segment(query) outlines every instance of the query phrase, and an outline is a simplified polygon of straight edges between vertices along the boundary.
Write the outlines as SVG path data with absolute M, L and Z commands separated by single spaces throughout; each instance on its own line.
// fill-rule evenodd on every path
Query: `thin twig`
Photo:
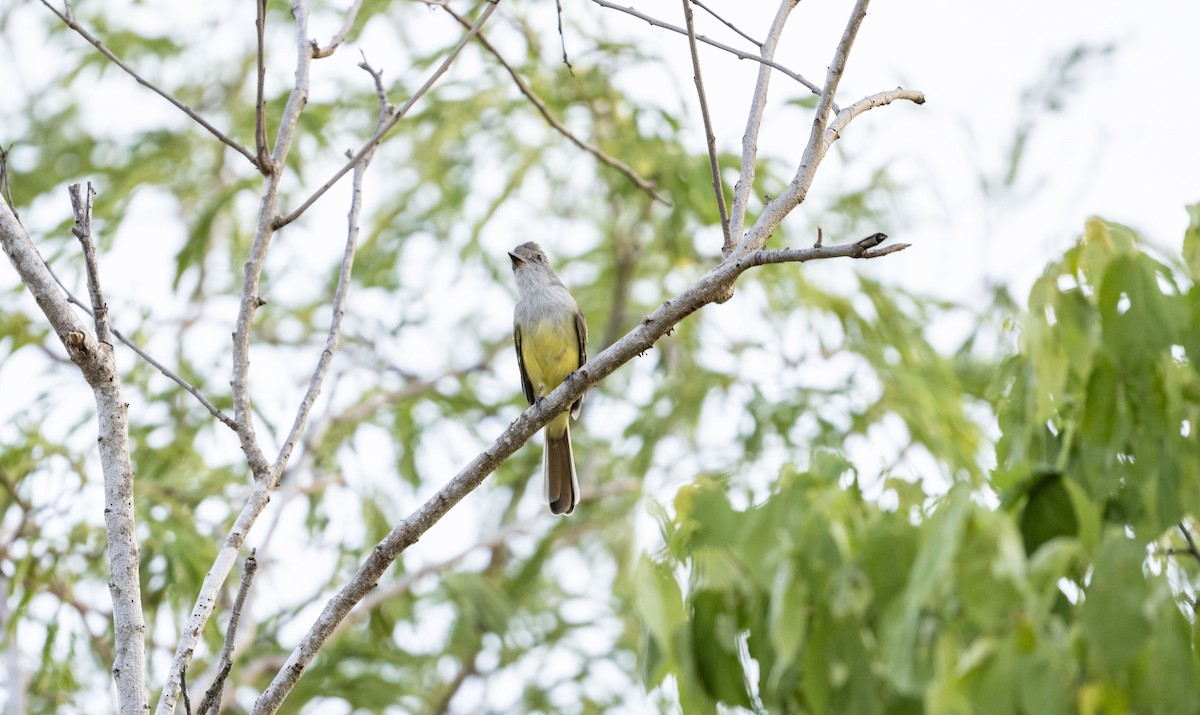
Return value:
M 266 130 L 265 88 L 265 29 L 267 0 L 256 0 L 257 9 L 256 28 L 257 53 L 256 100 L 255 143 L 258 168 L 265 175 L 269 175 L 275 171 L 268 152 L 268 140 Z
M 318 59 L 327 57 L 333 54 L 343 43 L 351 30 L 355 22 L 363 4 L 363 0 L 355 0 L 353 4 L 346 14 L 345 18 L 341 27 L 328 44 L 322 47 L 315 47 L 313 53 L 313 58 Z
M 88 182 L 86 197 L 82 193 L 81 185 L 77 183 L 68 187 L 76 222 L 71 231 L 80 241 L 82 248 L 95 328 L 98 341 L 111 345 L 112 338 L 107 316 L 107 307 L 99 280 L 98 264 L 95 243 L 91 231 L 92 206 L 95 194 L 91 182 Z
M 573 68 L 569 60 L 565 42 L 565 36 L 562 23 L 562 9 L 561 0 L 555 0 L 557 12 L 557 28 L 560 39 L 563 63 L 567 66 L 569 73 L 574 76 Z
M 709 157 L 712 183 L 724 239 L 722 253 L 726 254 L 734 247 L 732 239 L 714 133 L 703 83 L 695 32 L 693 14 L 690 0 L 682 0 L 683 7 L 696 88 L 704 126 Z
M 206 692 L 197 710 L 197 715 L 207 715 L 210 711 L 214 714 L 218 711 L 224 686 L 232 667 L 232 657 L 236 635 L 245 602 L 258 564 L 255 558 L 255 551 L 253 548 L 244 563 L 241 583 L 232 608 L 223 646 L 219 659 L 218 673 L 212 684 Z
M 758 140 L 766 104 L 771 73 L 766 66 L 760 67 L 742 140 L 741 170 L 735 187 L 730 216 L 730 235 L 741 237 L 744 231 L 746 213 L 755 182 L 757 164 Z M 794 0 L 782 0 L 761 49 L 762 56 L 768 58 L 773 57 L 788 16 L 796 4 Z M 727 257 L 731 249 L 723 252 Z
M 790 69 L 773 61 L 770 57 L 741 50 L 702 35 L 697 35 L 697 41 L 711 46 L 731 54 L 740 59 L 751 60 L 772 68 L 781 72 L 810 90 L 814 94 L 820 94 L 821 89 L 816 85 Z M 607 0 L 591 0 L 595 4 L 630 15 L 646 22 L 651 25 L 683 35 L 687 34 L 686 29 L 676 26 L 640 12 L 631 7 L 623 7 Z
M 1200 562 L 1200 550 L 1191 532 L 1187 527 L 1186 521 L 1180 521 L 1177 526 L 1184 538 L 1187 544 L 1186 552 L 1195 558 Z
M 0 147 L 0 195 L 12 211 L 17 220 L 19 221 L 19 214 L 17 211 L 11 195 L 11 185 L 8 173 L 8 160 L 12 145 L 7 148 Z
M 700 0 L 692 0 L 692 3 L 706 12 L 711 16 L 729 28 L 734 32 L 753 44 L 756 48 L 761 48 L 763 43 L 750 36 L 728 21 L 707 6 Z
M 48 0 L 40 1 L 65 24 L 81 36 L 107 58 L 123 70 L 139 83 L 165 99 L 203 127 L 219 140 L 242 155 L 258 168 L 256 158 L 250 151 L 218 129 L 193 110 L 168 93 L 147 80 L 126 64 L 85 28 L 75 20 L 68 3 L 65 12 L 61 12 L 52 6 Z
M 876 233 L 853 243 L 817 247 L 793 249 L 789 248 L 772 250 L 760 249 L 749 254 L 742 259 L 751 265 L 756 266 L 784 263 L 800 263 L 818 259 L 837 257 L 846 257 L 860 259 L 876 258 L 909 248 L 911 244 L 899 243 L 875 250 L 887 238 L 886 234 Z
M 670 202 L 657 191 L 653 183 L 637 174 L 635 170 L 620 160 L 605 153 L 598 147 L 580 138 L 558 120 L 550 111 L 547 105 L 531 88 L 512 65 L 500 54 L 498 49 L 487 39 L 483 33 L 479 31 L 477 38 L 481 45 L 490 53 L 512 78 L 519 90 L 531 103 L 551 127 L 576 146 L 594 157 L 603 164 L 620 172 L 639 188 L 660 203 L 669 206 Z M 465 27 L 470 27 L 469 21 L 448 6 L 441 6 L 443 10 L 449 14 Z
M 157 369 L 166 377 L 177 384 L 194 397 L 216 418 L 231 429 L 237 432 L 237 423 L 229 416 L 218 408 L 192 385 L 186 380 L 158 361 L 116 328 L 111 328 L 112 335 L 119 341 L 134 351 L 138 356 Z M 95 318 L 91 307 L 81 301 L 71 292 L 48 264 L 45 265 L 55 281 L 65 294 L 69 303 L 75 305 L 91 317 Z
M 186 679 L 186 668 L 182 668 L 179 674 L 181 692 L 186 715 L 192 715 L 191 704 Z
M 320 392 L 333 357 L 337 352 L 351 281 L 352 270 L 360 227 L 359 221 L 362 205 L 362 184 L 364 175 L 375 152 L 373 147 L 355 167 L 352 179 L 352 192 L 351 205 L 347 220 L 347 236 L 337 284 L 331 308 L 331 318 L 324 348 L 310 378 L 309 386 L 297 410 L 293 424 L 272 467 L 272 472 L 277 475 L 281 474 L 305 428 L 314 403 Z M 390 121 L 396 110 L 389 102 L 382 81 L 382 73 L 371 68 L 365 58 L 359 66 L 371 75 L 375 83 L 380 106 L 377 122 L 377 131 Z
M 421 87 L 403 104 L 398 107 L 388 121 L 376 131 L 372 137 L 329 179 L 293 211 L 285 216 L 277 217 L 273 224 L 273 229 L 279 229 L 294 221 L 339 180 L 358 165 L 361 161 L 379 145 L 387 134 L 407 113 L 412 107 L 436 82 L 449 68 L 461 51 L 475 36 L 497 7 L 498 0 L 492 0 L 487 6 L 478 19 Z

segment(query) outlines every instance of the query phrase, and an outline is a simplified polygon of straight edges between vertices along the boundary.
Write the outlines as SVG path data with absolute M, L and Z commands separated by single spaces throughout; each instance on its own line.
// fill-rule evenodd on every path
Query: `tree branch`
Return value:
M 623 174 L 640 189 L 659 202 L 669 206 L 670 202 L 658 192 L 654 184 L 638 175 L 633 169 L 620 160 L 605 153 L 596 146 L 585 141 L 574 134 L 553 115 L 543 100 L 530 87 L 512 65 L 507 62 L 497 49 L 480 31 L 476 36 L 481 45 L 487 50 L 508 73 L 520 91 L 533 105 L 551 127 L 579 148 L 593 156 L 603 164 Z M 439 5 L 442 9 L 453 17 L 463 26 L 469 28 L 470 22 L 447 5 Z
M 804 200 L 815 176 L 816 171 L 829 148 L 853 118 L 876 106 L 882 106 L 898 99 L 906 99 L 919 104 L 924 103 L 924 95 L 919 92 L 899 89 L 878 93 L 837 111 L 833 122 L 826 126 L 829 113 L 834 106 L 834 96 L 845 69 L 848 56 L 858 30 L 864 18 L 869 0 L 857 0 L 849 18 L 843 35 L 837 46 L 827 72 L 826 85 L 815 113 L 809 139 L 795 176 L 783 193 L 768 202 L 752 228 L 743 236 L 736 252 L 746 254 L 761 248 L 786 215 Z
M 374 146 L 355 167 L 353 176 L 351 205 L 347 221 L 347 237 L 331 311 L 331 320 L 324 348 L 311 376 L 309 386 L 297 410 L 293 424 L 272 467 L 273 475 L 281 474 L 306 426 L 310 413 L 323 384 L 333 357 L 337 350 L 351 282 L 351 274 L 356 251 L 362 200 L 362 182 L 367 168 L 374 154 Z M 365 58 L 359 66 L 370 74 L 374 80 L 380 103 L 377 131 L 385 125 L 396 110 L 388 101 L 381 74 L 370 67 Z
M 313 660 L 354 606 L 361 601 L 374 589 L 385 570 L 410 546 L 548 422 L 563 412 L 590 387 L 600 382 L 621 366 L 647 351 L 682 320 L 706 305 L 724 300 L 741 274 L 749 268 L 772 259 L 772 252 L 762 252 L 762 256 L 730 256 L 678 296 L 665 302 L 624 337 L 604 350 L 575 372 L 545 398 L 531 406 L 485 449 L 420 507 L 397 525 L 372 550 L 349 582 L 328 601 L 322 612 L 251 710 L 254 715 L 274 714 Z M 855 244 L 802 249 L 796 260 L 809 260 L 862 255 L 867 251 L 860 244 L 877 245 L 878 238 L 873 236 Z
M 739 179 L 736 185 L 730 213 L 730 235 L 740 242 L 744 229 L 746 212 L 756 176 L 757 144 L 766 105 L 770 76 L 769 67 L 761 66 L 759 72 L 742 141 L 742 163 Z M 773 57 L 788 16 L 799 0 L 782 0 L 761 49 L 762 57 L 769 59 Z M 729 255 L 733 248 L 728 241 L 722 255 Z
M 242 579 L 232 609 L 219 662 L 218 673 L 210 687 L 206 692 L 197 710 L 197 715 L 207 715 L 211 711 L 213 715 L 217 715 L 225 682 L 232 668 L 232 656 L 237 630 L 244 606 L 257 566 L 254 549 L 244 562 Z
M 740 59 L 752 60 L 761 64 L 779 71 L 807 88 L 814 94 L 820 94 L 820 88 L 799 74 L 782 65 L 775 62 L 764 54 L 755 54 L 741 50 L 699 34 L 696 40 L 731 54 Z M 632 16 L 642 20 L 653 26 L 683 35 L 688 34 L 685 29 L 660 20 L 640 12 L 631 7 L 624 7 L 607 0 L 592 0 L 592 2 L 605 8 L 615 10 Z
M 115 328 L 111 328 L 112 335 L 152 366 L 159 370 L 163 375 L 177 384 L 197 399 L 213 416 L 226 425 L 236 433 L 238 428 L 236 422 L 216 406 L 186 380 L 158 361 L 121 332 Z M 47 263 L 47 268 L 54 279 L 66 296 L 68 302 L 77 306 L 91 317 L 95 318 L 92 309 L 77 298 L 73 294 L 58 277 L 51 267 Z
M 733 244 L 716 146 L 716 142 L 706 98 L 697 48 L 693 14 L 690 0 L 682 0 L 683 7 L 696 88 L 704 127 L 709 157 L 713 188 L 724 239 L 722 254 L 728 253 L 733 248 Z
M 273 225 L 274 229 L 282 228 L 299 218 L 307 209 L 346 174 L 356 167 L 369 153 L 374 151 L 388 133 L 449 68 L 461 51 L 475 36 L 495 10 L 499 0 L 491 0 L 469 31 L 465 34 L 421 87 L 403 104 L 398 107 L 390 118 L 338 171 L 291 213 L 275 219 Z
M 91 231 L 92 206 L 95 193 L 90 182 L 88 182 L 86 197 L 82 196 L 81 184 L 71 184 L 68 189 L 75 217 L 75 221 L 72 232 L 80 242 L 85 263 L 85 268 L 97 339 L 101 343 L 112 345 L 112 338 L 107 316 L 107 307 L 99 281 L 99 272 L 94 240 Z
M 315 47 L 313 51 L 313 58 L 318 59 L 327 57 L 333 54 L 344 42 L 355 22 L 363 4 L 363 0 L 355 0 L 351 7 L 347 12 L 345 18 L 341 27 L 331 40 L 323 47 Z
M 240 445 L 254 478 L 252 490 L 204 580 L 177 647 L 156 711 L 157 715 L 171 715 L 175 709 L 180 690 L 178 675 L 189 665 L 204 628 L 215 607 L 217 594 L 234 565 L 247 534 L 269 501 L 278 477 L 257 442 L 249 392 L 249 346 L 254 314 L 266 301 L 259 294 L 261 275 L 275 226 L 281 170 L 265 175 L 255 236 L 243 270 L 243 281 L 236 326 L 233 335 L 233 364 L 231 382 L 235 419 Z M 308 36 L 308 8 L 306 0 L 294 0 L 296 60 L 294 85 L 283 111 L 271 158 L 272 167 L 283 167 L 290 151 L 299 117 L 308 100 L 313 46 Z
M 254 167 L 259 168 L 255 156 L 240 144 L 218 129 L 197 113 L 170 94 L 145 79 L 118 57 L 86 29 L 75 20 L 68 2 L 64 13 L 51 6 L 48 0 L 41 0 L 42 4 L 58 17 L 63 23 L 76 32 L 108 59 L 124 71 L 139 83 L 157 94 L 179 109 L 223 143 L 245 157 Z
M 130 454 L 126 403 L 123 398 L 120 377 L 116 370 L 112 345 L 95 340 L 59 290 L 45 263 L 7 204 L 0 201 L 0 243 L 9 259 L 93 391 L 97 410 L 99 454 L 104 477 L 105 506 L 104 515 L 110 573 L 109 588 L 113 606 L 114 636 L 116 654 L 112 670 L 117 689 L 118 709 L 124 715 L 142 715 L 148 704 L 145 675 L 145 623 L 140 599 L 139 550 L 135 535 L 133 484 L 134 475 Z M 90 217 L 80 214 L 76 220 L 85 224 L 82 235 L 91 238 Z
M 692 0 L 692 4 L 699 7 L 711 16 L 726 26 L 734 32 L 751 43 L 757 48 L 761 49 L 763 43 L 753 38 L 725 19 L 699 0 Z
M 257 15 L 255 25 L 257 42 L 255 142 L 257 164 L 259 171 L 265 175 L 274 174 L 275 168 L 268 153 L 268 140 L 266 130 L 265 85 L 265 28 L 267 0 L 256 0 Z

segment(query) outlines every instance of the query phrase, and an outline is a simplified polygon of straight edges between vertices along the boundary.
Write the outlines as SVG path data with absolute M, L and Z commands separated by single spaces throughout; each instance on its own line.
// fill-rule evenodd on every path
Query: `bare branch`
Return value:
M 257 15 L 256 22 L 257 57 L 255 142 L 257 162 L 260 172 L 266 175 L 273 173 L 275 169 L 268 153 L 268 140 L 266 131 L 265 88 L 265 28 L 267 0 L 256 0 Z
M 235 419 L 240 446 L 254 478 L 253 489 L 205 577 L 179 641 L 156 711 L 157 715 L 170 715 L 174 712 L 179 694 L 178 674 L 190 663 L 202 632 L 214 609 L 218 592 L 233 567 L 247 534 L 269 501 L 279 475 L 271 466 L 258 443 L 254 428 L 249 389 L 249 346 L 254 314 L 266 301 L 259 293 L 262 270 L 275 228 L 273 222 L 277 212 L 280 177 L 283 172 L 275 171 L 266 175 L 254 239 L 243 270 L 243 280 L 238 315 L 233 338 L 233 365 L 231 383 Z M 295 22 L 296 63 L 294 85 L 283 111 L 271 158 L 272 167 L 283 167 L 290 151 L 299 117 L 308 100 L 313 46 L 308 36 L 308 8 L 306 0 L 295 0 L 292 11 Z
M 323 47 L 314 48 L 313 53 L 313 58 L 318 59 L 327 57 L 333 54 L 344 42 L 355 22 L 363 4 L 363 0 L 355 0 L 351 7 L 347 12 L 343 23 L 341 27 L 331 40 Z
M 620 172 L 639 188 L 660 203 L 670 206 L 670 202 L 657 191 L 653 183 L 637 174 L 636 171 L 620 160 L 605 153 L 599 148 L 575 135 L 552 114 L 546 104 L 530 87 L 512 65 L 508 63 L 495 47 L 482 32 L 478 32 L 477 39 L 509 74 L 522 94 L 528 99 L 551 127 L 579 148 L 593 156 L 603 164 Z M 470 27 L 469 21 L 448 6 L 441 6 L 443 10 L 449 14 L 465 27 Z
M 744 231 L 745 217 L 756 176 L 757 144 L 766 105 L 770 76 L 769 67 L 761 66 L 759 72 L 742 141 L 742 163 L 739 179 L 736 185 L 731 210 L 729 235 L 736 236 L 739 242 Z M 788 17 L 798 0 L 782 0 L 761 49 L 762 57 L 769 59 L 773 57 L 784 26 Z M 723 255 L 728 256 L 732 247 L 727 243 L 728 250 L 723 250 Z
M 799 74 L 782 65 L 775 62 L 769 57 L 764 54 L 756 54 L 741 50 L 702 35 L 697 35 L 697 41 L 711 46 L 731 54 L 740 59 L 752 60 L 779 71 L 807 88 L 814 94 L 820 94 L 820 88 Z M 640 12 L 631 7 L 624 7 L 607 0 L 591 0 L 595 4 L 633 16 L 646 22 L 651 25 L 683 35 L 688 34 L 685 29 L 660 20 Z
M 71 231 L 80 241 L 85 262 L 85 267 L 97 338 L 98 342 L 112 344 L 112 338 L 107 316 L 107 307 L 99 280 L 99 272 L 95 245 L 91 230 L 92 207 L 95 194 L 92 185 L 88 181 L 86 198 L 82 194 L 81 185 L 77 183 L 69 186 L 69 193 L 75 217 L 75 223 Z
M 727 254 L 734 246 L 732 239 L 723 188 L 714 132 L 706 98 L 697 48 L 693 14 L 690 0 L 682 0 L 683 7 L 696 88 L 702 116 L 710 162 L 710 171 L 724 239 L 722 253 Z
M 681 321 L 705 305 L 726 299 L 741 273 L 757 264 L 783 261 L 772 252 L 760 251 L 749 256 L 730 256 L 678 296 L 664 303 L 621 339 L 605 349 L 569 377 L 545 398 L 531 406 L 485 449 L 420 507 L 398 524 L 371 551 L 350 581 L 328 601 L 322 612 L 255 704 L 254 715 L 275 713 L 316 655 L 355 606 L 375 588 L 383 573 L 402 552 L 417 541 L 421 536 L 549 421 L 566 410 L 573 401 L 618 368 L 649 349 Z M 837 257 L 865 256 L 864 244 L 880 240 L 873 236 L 854 244 L 801 250 L 795 260 L 812 260 Z
M 888 238 L 885 233 L 877 233 L 853 243 L 828 246 L 817 245 L 811 248 L 766 250 L 761 248 L 744 258 L 755 266 L 783 263 L 797 263 L 834 257 L 846 257 L 862 259 L 876 258 L 909 248 L 911 244 L 903 243 L 894 244 L 878 250 L 872 250 Z
M 804 200 L 815 176 L 817 168 L 832 144 L 840 137 L 840 133 L 853 118 L 874 107 L 884 105 L 898 99 L 905 99 L 921 104 L 924 100 L 923 93 L 900 89 L 878 93 L 857 102 L 849 107 L 837 111 L 832 123 L 827 124 L 830 111 L 834 108 L 834 97 L 845 68 L 849 53 L 865 15 L 869 0 L 857 0 L 827 71 L 826 84 L 816 110 L 808 142 L 795 176 L 784 192 L 767 203 L 754 226 L 742 236 L 737 253 L 747 254 L 762 247 L 767 239 L 787 214 Z
M 557 13 L 557 28 L 560 39 L 562 51 L 562 59 L 570 74 L 574 76 L 573 68 L 569 60 L 565 42 L 565 36 L 562 24 L 562 9 L 561 0 L 555 0 Z
M 869 110 L 886 105 L 898 100 L 907 100 L 919 105 L 925 102 L 924 94 L 918 91 L 907 90 L 898 87 L 894 90 L 879 92 L 859 100 L 847 107 L 835 112 L 834 120 L 830 124 L 826 132 L 827 140 L 831 143 L 839 137 L 842 130 L 856 117 Z
M 311 376 L 309 386 L 298 408 L 292 427 L 283 444 L 272 468 L 273 474 L 281 474 L 306 426 L 313 406 L 323 384 L 333 357 L 337 351 L 351 280 L 351 275 L 359 232 L 359 221 L 362 205 L 362 187 L 363 177 L 374 153 L 374 146 L 355 167 L 352 183 L 351 207 L 348 216 L 347 237 L 331 311 L 331 320 L 324 348 Z M 380 103 L 377 131 L 391 119 L 395 110 L 389 102 L 382 81 L 382 74 L 371 68 L 365 59 L 359 66 L 369 73 L 374 80 Z
M 112 335 L 125 345 L 134 351 L 138 356 L 157 369 L 166 377 L 174 382 L 196 398 L 213 416 L 236 432 L 238 428 L 235 421 L 218 408 L 192 385 L 180 376 L 154 358 L 116 328 L 111 328 Z M 90 316 L 94 318 L 92 309 L 74 296 L 48 264 L 47 268 L 55 281 L 63 291 L 69 303 L 76 305 Z
M 1187 525 L 1186 521 L 1180 521 L 1177 525 L 1187 544 L 1187 548 L 1182 550 L 1173 549 L 1171 551 L 1179 553 L 1185 553 L 1192 556 L 1198 561 L 1200 561 L 1200 551 L 1193 535 Z
M 218 673 L 212 684 L 205 694 L 197 710 L 197 715 L 207 715 L 210 711 L 216 715 L 226 680 L 232 668 L 232 655 L 237 631 L 243 609 L 257 566 L 254 549 L 244 562 L 242 580 L 232 608 L 223 646 L 219 659 Z
M 115 655 L 112 671 L 116 685 L 119 712 L 125 715 L 143 715 L 148 699 L 145 677 L 145 623 L 140 599 L 139 550 L 135 531 L 133 485 L 134 475 L 130 455 L 127 409 L 111 345 L 97 341 L 66 300 L 29 237 L 6 203 L 0 201 L 0 244 L 22 280 L 93 391 L 97 410 L 99 455 L 104 478 L 104 521 L 108 545 L 109 587 L 113 608 Z M 83 233 L 90 236 L 90 224 Z
M 8 171 L 8 158 L 12 148 L 11 145 L 6 149 L 0 146 L 0 198 L 2 198 L 13 212 L 14 216 L 19 222 L 19 215 L 16 210 L 11 194 L 11 186 Z
M 363 159 L 379 145 L 387 134 L 451 66 L 461 51 L 475 36 L 497 7 L 498 0 L 492 0 L 487 6 L 470 30 L 465 34 L 421 87 L 403 104 L 399 106 L 391 117 L 338 171 L 291 213 L 276 219 L 273 225 L 274 229 L 282 228 L 294 221 L 339 180 L 358 165 Z
M 692 3 L 729 28 L 734 32 L 751 43 L 757 48 L 761 48 L 763 43 L 753 38 L 725 19 L 699 0 L 692 0 Z
M 182 111 L 220 141 L 239 153 L 258 168 L 256 158 L 247 149 L 214 126 L 197 113 L 169 94 L 144 78 L 118 57 L 86 29 L 75 20 L 67 3 L 65 13 L 54 8 L 48 0 L 40 1 L 65 24 L 81 36 L 107 58 L 123 70 L 139 83 L 157 94 Z

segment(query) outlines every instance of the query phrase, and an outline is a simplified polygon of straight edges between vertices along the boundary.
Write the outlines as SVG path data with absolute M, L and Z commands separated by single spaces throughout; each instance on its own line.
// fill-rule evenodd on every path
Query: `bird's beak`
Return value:
M 516 268 L 519 264 L 523 264 L 525 261 L 520 257 L 516 254 L 510 251 L 508 254 L 511 260 L 513 268 Z

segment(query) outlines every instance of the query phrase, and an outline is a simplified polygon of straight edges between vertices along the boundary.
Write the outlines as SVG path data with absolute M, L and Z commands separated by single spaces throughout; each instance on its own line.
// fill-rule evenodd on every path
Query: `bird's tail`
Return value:
M 569 422 L 564 413 L 564 430 L 556 437 L 551 435 L 551 430 L 548 425 L 546 432 L 546 445 L 544 465 L 544 492 L 552 513 L 557 514 L 568 515 L 572 513 L 579 499 L 579 486 L 573 456 L 569 426 Z

